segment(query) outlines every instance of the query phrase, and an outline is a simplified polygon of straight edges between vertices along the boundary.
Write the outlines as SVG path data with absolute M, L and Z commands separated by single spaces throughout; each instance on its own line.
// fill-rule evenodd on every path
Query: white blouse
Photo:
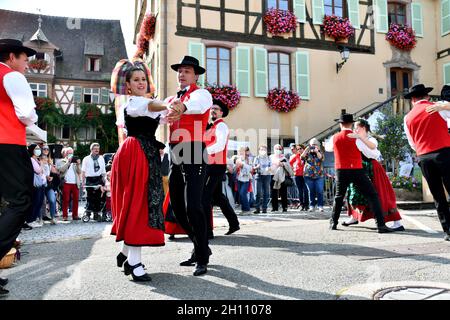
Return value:
M 356 143 L 357 147 L 367 158 L 372 159 L 378 160 L 381 156 L 381 152 L 378 149 L 378 143 L 376 139 L 372 137 L 368 137 L 368 140 L 376 145 L 376 149 L 370 149 L 362 140 L 358 139 L 356 139 Z
M 125 127 L 125 109 L 128 116 L 133 117 L 144 117 L 142 116 L 149 117 L 155 119 L 159 116 L 161 116 L 160 123 L 166 123 L 165 119 L 167 114 L 168 114 L 168 110 L 164 110 L 159 112 L 153 112 L 148 110 L 148 104 L 152 101 L 154 101 L 154 99 L 138 96 L 131 96 L 128 100 L 128 102 L 120 107 L 119 112 L 116 123 L 117 126 L 123 128 Z

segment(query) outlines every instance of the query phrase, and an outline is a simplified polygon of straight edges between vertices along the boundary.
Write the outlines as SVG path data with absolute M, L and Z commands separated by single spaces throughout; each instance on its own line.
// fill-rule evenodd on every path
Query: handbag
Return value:
M 293 180 L 286 169 L 284 168 L 283 168 L 285 172 L 285 181 L 284 179 L 283 183 L 286 187 L 290 187 L 294 186 L 294 182 Z
M 44 183 L 40 176 L 41 175 L 39 175 L 35 173 L 34 172 L 34 177 L 33 186 L 37 188 L 44 186 Z

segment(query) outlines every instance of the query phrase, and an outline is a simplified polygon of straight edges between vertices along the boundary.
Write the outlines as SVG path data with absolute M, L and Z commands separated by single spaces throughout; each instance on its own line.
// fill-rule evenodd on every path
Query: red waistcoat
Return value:
M 333 136 L 333 143 L 335 159 L 335 169 L 363 169 L 361 152 L 360 152 L 356 145 L 356 139 L 347 137 L 347 133 L 348 134 L 353 132 L 349 130 L 343 130 Z
M 448 132 L 447 122 L 442 118 L 438 112 L 430 114 L 425 111 L 427 106 L 434 104 L 428 101 L 419 101 L 414 107 L 406 116 L 406 124 L 416 148 L 417 155 L 427 154 L 443 148 L 450 147 L 450 136 Z
M 180 120 L 170 125 L 170 143 L 191 142 L 193 141 L 198 142 L 204 142 L 205 140 L 204 135 L 209 118 L 209 112 L 207 111 L 202 114 L 183 114 Z M 181 102 L 187 102 L 190 98 L 191 93 L 199 89 L 195 84 L 190 86 L 189 90 L 180 98 Z M 172 97 L 168 102 L 172 102 L 176 97 Z
M 225 147 L 223 151 L 213 154 L 208 154 L 208 165 L 215 164 L 223 165 L 227 163 L 227 152 L 228 136 L 230 135 L 227 135 Z M 213 124 L 211 128 L 206 131 L 205 136 L 205 142 L 207 147 L 217 142 L 217 139 L 216 130 L 219 123 L 224 123 L 223 119 L 217 119 Z
M 15 112 L 15 109 L 12 101 L 7 94 L 3 84 L 3 80 L 6 75 L 15 71 L 10 68 L 0 63 L 0 144 L 26 145 L 26 128 L 24 124 L 19 120 Z

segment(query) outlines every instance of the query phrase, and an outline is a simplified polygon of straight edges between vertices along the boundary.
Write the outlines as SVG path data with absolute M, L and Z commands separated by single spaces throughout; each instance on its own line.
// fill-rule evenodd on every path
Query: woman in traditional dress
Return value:
M 401 217 L 396 206 L 396 197 L 390 181 L 385 171 L 381 165 L 377 160 L 381 155 L 380 151 L 377 149 L 378 143 L 376 139 L 370 135 L 370 126 L 367 120 L 359 118 L 355 123 L 355 128 L 354 133 L 349 134 L 348 136 L 356 139 L 357 148 L 361 151 L 363 160 L 363 166 L 374 185 L 379 197 L 383 212 L 385 222 L 394 222 L 392 228 L 396 231 L 403 231 L 405 230 L 400 221 Z M 351 217 L 341 225 L 345 226 L 350 226 L 374 218 L 374 214 L 370 210 L 368 203 L 359 191 L 356 186 L 350 184 L 348 196 L 348 215 Z
M 127 103 L 119 110 L 117 125 L 126 127 L 127 137 L 116 153 L 112 166 L 111 175 L 111 203 L 114 222 L 112 227 L 111 234 L 116 236 L 116 242 L 124 241 L 122 250 L 117 257 L 118 268 L 124 266 L 125 275 L 132 275 L 133 281 L 150 281 L 151 277 L 145 272 L 141 260 L 141 246 L 164 246 L 164 220 L 162 209 L 164 194 L 162 185 L 161 164 L 159 149 L 166 146 L 155 139 L 155 132 L 162 118 L 167 114 L 167 105 L 160 101 L 144 97 L 148 92 L 148 77 L 145 71 L 141 68 L 133 66 L 126 75 L 126 84 L 130 96 Z

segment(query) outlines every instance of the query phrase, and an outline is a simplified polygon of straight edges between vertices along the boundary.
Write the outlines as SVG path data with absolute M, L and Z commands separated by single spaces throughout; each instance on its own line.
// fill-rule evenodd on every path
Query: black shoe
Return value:
M 181 266 L 194 266 L 196 262 L 197 264 L 197 259 L 194 252 L 193 252 L 190 258 L 186 260 L 181 262 L 180 265 Z M 212 252 L 210 248 L 208 246 L 208 255 L 211 256 L 212 254 Z
M 170 235 L 168 239 L 171 240 L 175 240 L 175 235 Z
M 356 225 L 360 222 L 357 221 L 349 223 L 348 223 L 344 221 L 343 223 L 342 221 L 342 225 L 345 226 Z
M 404 226 L 400 226 L 396 228 L 393 228 L 393 230 L 397 232 L 398 231 L 405 231 L 405 230 Z
M 278 212 L 278 209 L 272 209 L 271 212 Z
M 26 223 L 24 223 L 22 227 L 23 230 L 27 230 L 28 231 L 33 229 L 33 227 L 32 227 Z
M 0 278 L 0 286 L 2 287 L 7 285 L 9 281 L 7 278 Z
M 133 266 L 131 266 L 127 263 L 129 262 L 127 260 L 124 264 L 124 271 L 125 275 L 129 275 L 131 274 L 134 281 L 139 282 L 147 282 L 152 280 L 150 276 L 146 272 L 144 275 L 140 276 L 138 276 L 134 275 L 133 270 L 141 266 L 144 267 L 141 263 L 139 263 Z
M 264 209 L 263 208 L 262 213 L 267 213 L 267 211 L 268 210 Z
M 9 291 L 1 286 L 0 287 L 0 297 L 5 296 L 9 294 Z
M 230 227 L 227 233 L 224 234 L 226 235 L 230 235 L 239 230 L 240 230 L 240 227 L 238 226 L 234 226 L 236 227 Z
M 447 232 L 444 238 L 445 241 L 450 241 L 450 232 Z
M 117 267 L 122 267 L 124 263 L 127 259 L 127 255 L 126 257 L 121 251 L 117 256 L 116 258 L 117 262 Z
M 44 221 L 51 221 L 52 219 L 45 215 L 42 217 L 43 222 Z
M 283 209 L 282 212 L 287 212 L 288 210 L 287 209 Z
M 335 222 L 331 220 L 329 225 L 329 229 L 332 230 L 337 230 L 337 223 L 333 223 Z
M 378 233 L 388 233 L 395 232 L 395 229 L 390 228 L 385 225 L 383 226 L 379 226 L 378 229 Z
M 196 267 L 193 273 L 194 276 L 199 276 L 207 273 L 207 265 L 202 265 L 197 263 Z
M 253 213 L 255 214 L 259 214 L 261 212 L 260 209 L 256 209 Z

